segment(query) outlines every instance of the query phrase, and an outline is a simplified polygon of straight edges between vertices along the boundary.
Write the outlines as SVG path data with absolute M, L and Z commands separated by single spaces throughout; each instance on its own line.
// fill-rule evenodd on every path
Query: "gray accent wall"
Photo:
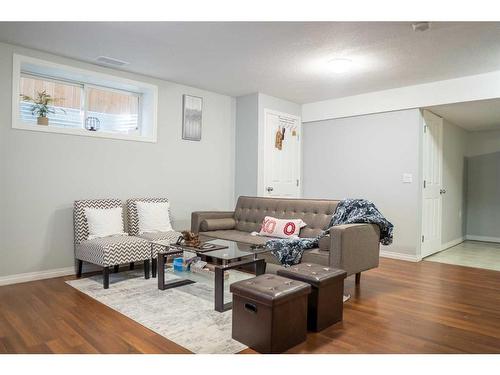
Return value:
M 420 252 L 421 208 L 421 170 L 420 151 L 422 119 L 419 110 L 415 109 L 315 122 L 303 123 L 303 190 L 305 198 L 328 198 L 332 199 L 355 198 L 365 198 L 373 201 L 381 211 L 395 226 L 394 243 L 389 246 L 382 246 L 381 250 L 394 253 L 414 259 L 418 257 Z M 413 183 L 402 183 L 402 173 L 410 173 L 413 177 Z
M 189 228 L 191 212 L 195 210 L 230 209 L 234 208 L 234 146 L 235 100 L 231 97 L 170 82 L 112 70 L 6 44 L 0 45 L 0 276 L 64 268 L 74 265 L 73 242 L 72 205 L 74 200 L 90 198 L 121 198 L 148 196 L 169 197 L 175 229 Z M 11 121 L 12 79 L 12 56 L 13 52 L 155 84 L 159 87 L 158 108 L 158 143 L 149 143 L 46 133 L 13 129 Z M 185 141 L 181 139 L 182 125 L 182 94 L 189 94 L 204 97 L 202 142 Z
M 269 109 L 301 117 L 301 105 L 278 98 L 260 93 L 255 93 L 236 98 L 236 154 L 235 187 L 235 198 L 241 195 L 248 195 L 255 196 L 259 195 L 258 183 L 263 183 L 263 167 L 264 163 L 262 149 L 261 145 L 264 143 L 264 133 L 262 130 L 265 124 L 265 109 Z
M 491 131 L 471 132 L 468 139 L 468 147 L 467 152 L 469 156 L 467 162 L 467 236 L 477 239 L 482 239 L 500 242 L 500 130 Z
M 241 195 L 248 195 L 252 196 L 257 195 L 258 157 L 258 126 L 259 122 L 258 103 L 258 93 L 247 95 L 236 98 L 236 113 L 235 154 L 235 194 L 236 198 Z

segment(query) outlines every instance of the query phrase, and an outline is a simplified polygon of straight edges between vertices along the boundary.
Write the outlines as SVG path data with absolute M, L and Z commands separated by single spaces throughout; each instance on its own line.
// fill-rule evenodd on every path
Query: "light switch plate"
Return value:
M 412 183 L 413 179 L 413 175 L 410 173 L 403 173 L 402 178 L 402 182 L 405 183 Z

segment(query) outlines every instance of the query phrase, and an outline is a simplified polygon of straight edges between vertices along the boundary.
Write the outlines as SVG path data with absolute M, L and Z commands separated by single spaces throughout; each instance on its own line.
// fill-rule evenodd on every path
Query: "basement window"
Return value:
M 157 87 L 143 82 L 134 81 L 93 71 L 53 63 L 19 55 L 14 55 L 13 86 L 13 128 L 17 129 L 86 136 L 150 142 L 156 142 L 156 125 Z

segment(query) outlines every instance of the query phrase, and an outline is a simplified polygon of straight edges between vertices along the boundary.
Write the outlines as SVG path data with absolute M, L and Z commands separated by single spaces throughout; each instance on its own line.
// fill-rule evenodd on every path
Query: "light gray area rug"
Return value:
M 67 281 L 69 285 L 170 340 L 195 353 L 231 354 L 238 352 L 248 347 L 231 338 L 232 320 L 232 310 L 221 313 L 214 311 L 214 298 L 213 281 L 209 280 L 207 276 L 200 276 L 200 282 L 180 287 L 162 291 L 157 288 L 157 278 L 144 279 L 142 270 L 134 270 L 110 275 L 110 289 L 102 289 L 102 275 Z M 233 270 L 230 275 L 231 280 L 225 284 L 253 276 Z M 174 279 L 178 276 L 166 272 L 166 280 Z M 229 301 L 231 297 L 230 293 L 226 292 L 225 301 Z

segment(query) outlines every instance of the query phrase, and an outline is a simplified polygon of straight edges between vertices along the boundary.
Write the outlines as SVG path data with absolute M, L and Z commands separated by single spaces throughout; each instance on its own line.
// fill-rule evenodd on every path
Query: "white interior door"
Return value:
M 278 197 L 300 197 L 301 188 L 300 185 L 301 149 L 300 145 L 301 129 L 300 119 L 298 117 L 268 110 L 265 110 L 265 131 L 264 154 L 264 195 Z
M 443 119 L 428 111 L 424 111 L 423 161 L 423 199 L 422 222 L 422 239 L 421 256 L 424 257 L 434 253 L 440 251 L 441 247 L 442 205 L 442 175 L 443 153 L 442 145 L 443 141 Z

